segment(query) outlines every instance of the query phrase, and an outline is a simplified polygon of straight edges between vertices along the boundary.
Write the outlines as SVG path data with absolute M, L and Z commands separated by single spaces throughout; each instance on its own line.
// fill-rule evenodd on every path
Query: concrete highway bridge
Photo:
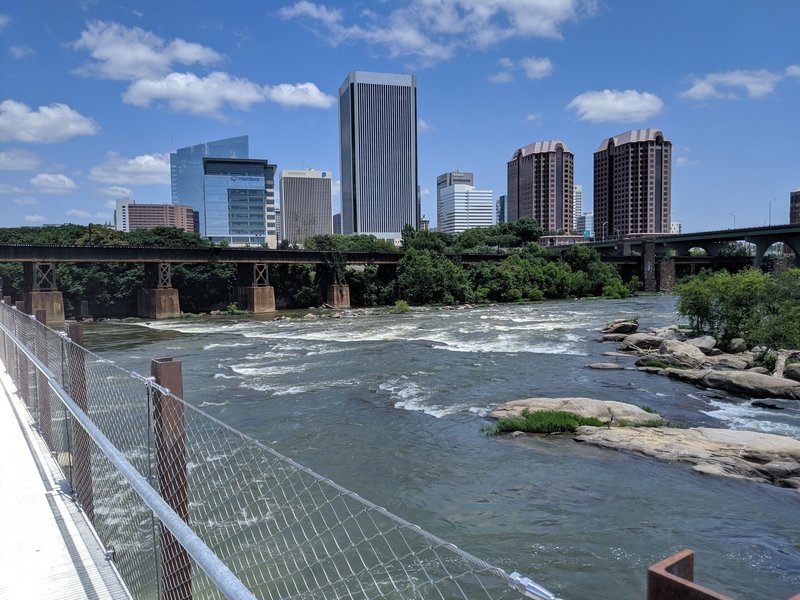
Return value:
M 55 265 L 62 262 L 81 263 L 144 263 L 145 271 L 143 286 L 138 292 L 137 315 L 147 318 L 167 318 L 181 315 L 178 290 L 172 287 L 171 264 L 236 263 L 240 302 L 252 313 L 275 311 L 274 290 L 269 281 L 268 264 L 315 264 L 331 266 L 335 264 L 395 266 L 403 255 L 399 252 L 340 252 L 254 248 L 176 248 L 26 245 L 0 245 L 0 262 L 22 263 L 24 271 L 24 296 L 20 308 L 30 315 L 37 309 L 46 309 L 49 322 L 64 321 L 63 298 L 56 285 Z M 652 236 L 634 239 L 619 239 L 590 243 L 608 262 L 616 264 L 627 275 L 637 274 L 643 281 L 646 291 L 671 291 L 677 276 L 704 268 L 738 270 L 750 264 L 760 265 L 767 250 L 777 242 L 782 242 L 800 257 L 800 224 L 715 231 L 680 235 Z M 335 282 L 326 289 L 328 304 L 335 307 L 350 307 L 348 285 Z M 722 256 L 720 252 L 729 242 L 752 242 L 756 250 L 754 258 Z M 454 256 L 463 264 L 506 259 L 506 254 L 463 254 Z M 704 257 L 689 256 L 691 248 L 703 248 L 708 254 Z
M 595 249 L 609 262 L 615 263 L 623 271 L 637 268 L 647 291 L 668 291 L 673 288 L 676 278 L 684 274 L 693 273 L 702 268 L 737 270 L 749 265 L 758 267 L 762 265 L 766 253 L 775 243 L 782 243 L 794 252 L 796 258 L 800 261 L 800 224 L 782 225 L 732 229 L 674 235 L 644 236 L 639 238 L 621 238 L 589 243 Z M 726 256 L 723 251 L 740 242 L 752 244 L 755 250 L 753 256 Z M 704 250 L 707 256 L 692 256 L 689 251 L 698 248 Z

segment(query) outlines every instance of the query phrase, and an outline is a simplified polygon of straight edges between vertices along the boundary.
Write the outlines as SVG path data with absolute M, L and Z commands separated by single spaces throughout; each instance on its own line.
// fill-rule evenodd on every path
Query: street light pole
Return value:
M 769 201 L 769 220 L 768 222 L 770 227 L 771 225 L 771 206 L 774 199 Z
M 602 240 L 600 241 L 605 241 L 606 227 L 606 226 L 608 223 L 608 221 L 607 221 L 603 223 L 601 229 L 602 236 Z
M 736 229 L 736 215 L 733 213 L 729 213 L 733 218 L 733 229 Z

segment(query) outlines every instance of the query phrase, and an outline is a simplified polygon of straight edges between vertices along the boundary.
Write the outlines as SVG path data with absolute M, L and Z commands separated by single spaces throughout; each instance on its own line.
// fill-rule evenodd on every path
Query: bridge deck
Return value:
M 27 412 L 17 395 L 14 386 L 0 361 L 0 479 L 3 491 L 0 495 L 0 599 L 57 598 L 89 598 L 96 600 L 130 597 L 114 570 L 104 559 L 104 552 L 82 515 L 69 498 L 61 493 L 57 467 L 46 452 L 38 434 L 34 431 Z

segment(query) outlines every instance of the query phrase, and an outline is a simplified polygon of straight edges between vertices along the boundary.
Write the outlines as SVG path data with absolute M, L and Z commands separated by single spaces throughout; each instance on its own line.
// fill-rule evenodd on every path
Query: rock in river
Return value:
M 683 429 L 661 428 L 601 428 L 584 426 L 577 429 L 576 440 L 600 446 L 638 452 L 658 459 L 692 463 L 694 470 L 709 474 L 776 484 L 785 487 L 800 488 L 800 441 L 787 437 L 757 432 L 705 428 Z
M 586 417 L 595 417 L 606 423 L 612 419 L 617 422 L 624 421 L 630 424 L 642 423 L 662 418 L 657 414 L 648 412 L 632 404 L 613 401 L 605 401 L 579 397 L 573 398 L 530 398 L 506 402 L 490 413 L 490 417 L 497 419 L 508 417 L 521 417 L 523 410 L 527 409 L 532 412 L 541 411 L 561 411 L 573 413 Z
M 772 376 L 746 371 L 683 370 L 670 368 L 664 370 L 669 377 L 679 379 L 703 387 L 723 390 L 736 394 L 757 398 L 790 398 L 800 400 L 800 382 L 784 378 Z

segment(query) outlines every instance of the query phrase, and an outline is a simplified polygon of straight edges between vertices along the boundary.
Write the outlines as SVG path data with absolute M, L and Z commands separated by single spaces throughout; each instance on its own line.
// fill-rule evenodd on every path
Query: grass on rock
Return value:
M 540 411 L 532 412 L 528 410 L 524 410 L 521 418 L 506 417 L 499 420 L 494 426 L 487 430 L 488 435 L 496 435 L 518 431 L 529 433 L 542 433 L 573 432 L 580 426 L 588 425 L 598 427 L 603 425 L 602 421 L 593 417 L 583 417 L 573 413 L 562 411 Z

